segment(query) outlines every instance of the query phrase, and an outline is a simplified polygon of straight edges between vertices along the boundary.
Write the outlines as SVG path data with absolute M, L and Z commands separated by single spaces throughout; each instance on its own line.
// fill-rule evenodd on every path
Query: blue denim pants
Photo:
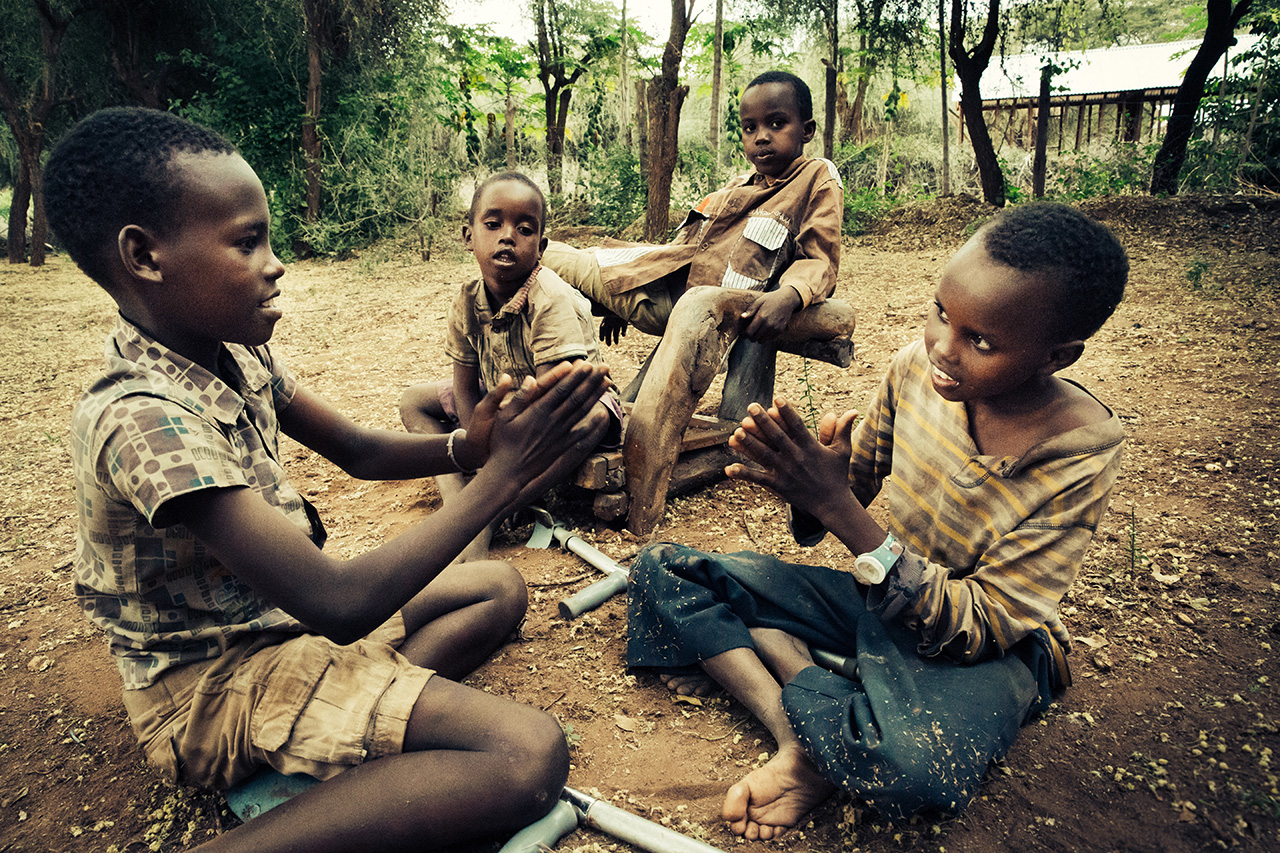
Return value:
M 753 648 L 750 627 L 780 628 L 813 646 L 856 657 L 859 677 L 854 681 L 815 666 L 805 669 L 783 688 L 782 701 L 793 728 L 821 771 L 834 782 L 896 820 L 928 808 L 957 813 L 971 801 L 990 762 L 1005 755 L 1025 721 L 1051 702 L 1055 675 L 1047 632 L 1027 637 L 1002 658 L 971 665 L 917 654 L 918 637 L 900 625 L 887 623 L 866 609 L 863 592 L 851 575 L 824 567 L 785 563 L 773 557 L 754 553 L 708 554 L 677 544 L 659 543 L 644 549 L 633 563 L 628 595 L 629 665 L 672 672 L 737 647 Z

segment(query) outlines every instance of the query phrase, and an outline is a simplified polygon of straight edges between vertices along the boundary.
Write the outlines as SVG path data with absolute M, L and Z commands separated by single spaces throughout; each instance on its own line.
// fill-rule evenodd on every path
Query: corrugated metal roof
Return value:
M 1184 74 L 1201 42 L 1196 39 L 1174 42 L 1065 52 L 1057 55 L 1058 64 L 1073 66 L 1053 76 L 1054 96 L 1175 88 L 1180 85 Z M 1033 97 L 1038 94 L 1040 73 L 1045 56 L 1042 52 L 1006 56 L 1002 64 L 998 55 L 993 57 L 982 78 L 981 93 L 984 100 Z M 1228 52 L 1228 58 L 1256 43 L 1260 37 L 1252 34 L 1237 34 L 1238 43 Z M 1213 77 L 1222 74 L 1221 61 Z

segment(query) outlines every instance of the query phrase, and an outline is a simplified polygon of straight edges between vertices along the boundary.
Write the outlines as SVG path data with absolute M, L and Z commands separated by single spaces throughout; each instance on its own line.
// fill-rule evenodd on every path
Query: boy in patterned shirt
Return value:
M 730 444 L 757 465 L 730 465 L 727 475 L 766 486 L 789 503 L 792 531 L 801 544 L 814 545 L 831 530 L 849 550 L 849 563 L 833 567 L 793 565 L 759 553 L 709 554 L 663 543 L 642 551 L 631 568 L 628 663 L 655 669 L 677 693 L 703 693 L 718 682 L 765 724 L 779 746 L 773 758 L 729 789 L 722 812 L 734 832 L 752 840 L 774 838 L 840 787 L 896 818 L 927 808 L 958 811 L 972 798 L 990 760 L 1005 754 L 1025 719 L 1048 706 L 1055 691 L 1069 682 L 1065 655 L 1071 640 L 1057 613 L 1105 510 L 1119 467 L 1123 433 L 1116 415 L 1079 385 L 1054 374 L 1072 364 L 1121 299 L 1129 267 L 1124 251 L 1106 228 L 1064 204 L 1032 204 L 1000 213 L 955 254 L 942 273 L 923 340 L 898 352 L 863 421 L 854 430 L 855 412 L 825 416 L 815 439 L 795 409 L 779 398 L 769 410 L 753 403 Z M 814 665 L 811 647 L 847 657 L 840 675 Z M 883 529 L 865 509 L 884 487 L 890 530 Z
M 100 111 L 81 122 L 59 142 L 46 167 L 44 190 L 51 225 L 78 265 L 113 297 L 121 311 L 106 347 L 106 369 L 75 407 L 72 441 L 79 519 L 74 588 L 88 617 L 105 630 L 124 683 L 124 704 L 146 756 L 176 782 L 225 789 L 266 768 L 328 781 L 203 847 L 209 850 L 376 850 L 446 846 L 482 834 L 513 831 L 550 810 L 568 776 L 564 736 L 554 719 L 540 711 L 456 683 L 503 643 L 523 616 L 528 592 L 517 570 L 501 561 L 449 566 L 458 551 L 570 447 L 594 445 L 602 430 L 584 419 L 607 386 L 607 371 L 582 362 L 529 381 L 500 409 L 513 383 L 506 377 L 476 407 L 470 430 L 447 438 L 361 428 L 296 381 L 266 345 L 282 312 L 275 302 L 284 268 L 270 248 L 267 197 L 252 167 L 218 134 L 163 111 L 125 108 Z M 321 519 L 285 477 L 277 441 L 281 431 L 363 479 L 404 479 L 464 468 L 481 470 L 458 498 L 393 541 L 347 561 L 324 555 Z

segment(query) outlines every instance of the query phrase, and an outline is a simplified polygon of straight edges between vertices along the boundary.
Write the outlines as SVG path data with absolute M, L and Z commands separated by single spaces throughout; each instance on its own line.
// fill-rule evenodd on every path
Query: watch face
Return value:
M 858 581 L 867 585 L 876 585 L 883 581 L 887 574 L 887 569 L 877 558 L 868 554 L 859 556 L 855 561 L 853 574 Z

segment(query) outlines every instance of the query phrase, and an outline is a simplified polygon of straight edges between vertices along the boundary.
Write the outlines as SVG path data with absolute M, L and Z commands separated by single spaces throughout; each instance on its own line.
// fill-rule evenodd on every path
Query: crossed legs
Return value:
M 402 753 L 373 760 L 350 769 L 201 847 L 201 851 L 387 851 L 437 849 L 469 839 L 513 832 L 545 814 L 555 802 L 568 776 L 568 752 L 563 733 L 554 719 L 538 709 L 456 683 L 439 674 L 428 680 L 409 716 Z M 524 615 L 526 588 L 516 569 L 504 563 L 491 561 L 451 566 L 402 610 L 408 636 L 399 650 L 414 663 L 459 678 L 503 643 Z

